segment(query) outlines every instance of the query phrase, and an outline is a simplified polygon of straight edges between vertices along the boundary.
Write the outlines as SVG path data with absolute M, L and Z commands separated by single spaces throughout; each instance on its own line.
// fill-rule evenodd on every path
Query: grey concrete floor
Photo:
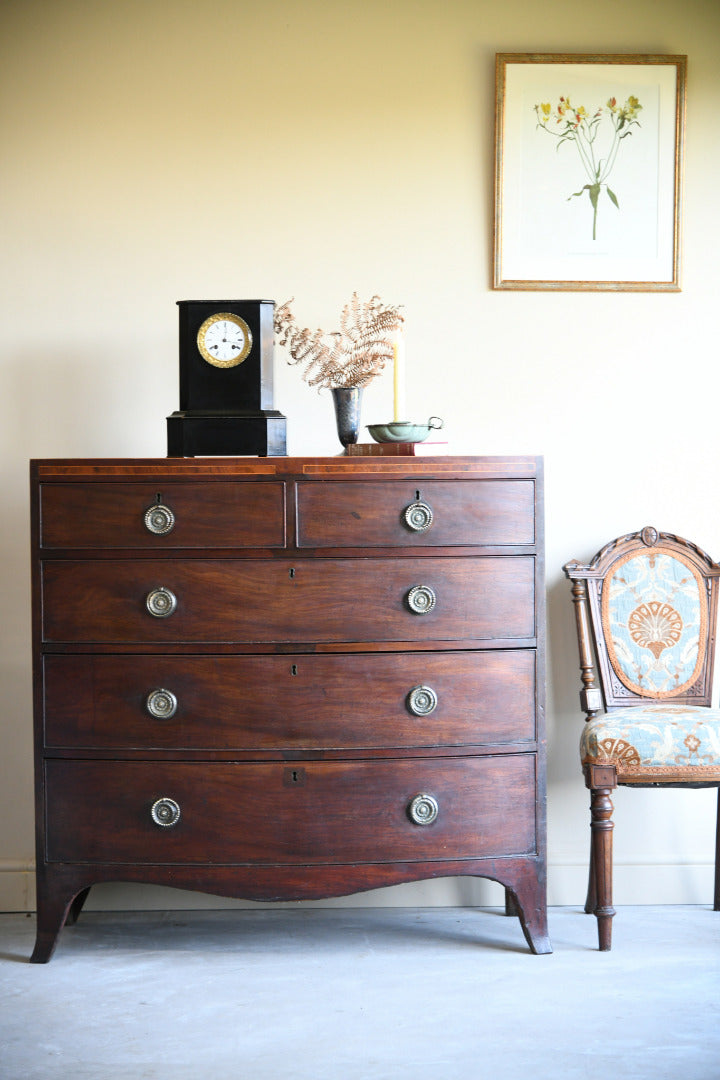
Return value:
M 40 967 L 26 963 L 34 942 L 34 918 L 0 914 L 0 1078 L 8 1080 L 418 1080 L 720 1080 L 720 914 L 703 907 L 619 908 L 612 953 L 596 952 L 595 919 L 571 907 L 550 910 L 553 955 L 532 956 L 527 949 L 516 919 L 489 909 L 313 909 L 296 908 L 158 913 L 85 912 L 62 936 L 53 961 Z

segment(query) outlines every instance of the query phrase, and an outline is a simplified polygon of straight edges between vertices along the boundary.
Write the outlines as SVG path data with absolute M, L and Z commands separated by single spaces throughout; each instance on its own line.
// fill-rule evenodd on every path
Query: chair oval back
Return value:
M 689 560 L 678 554 L 656 546 L 637 553 L 629 553 L 616 561 L 606 575 L 601 597 L 601 614 L 603 635 L 613 673 L 628 690 L 642 697 L 660 699 L 673 698 L 685 693 L 697 682 L 707 658 L 708 598 L 703 578 Z
M 570 565 L 565 570 L 572 579 L 584 578 L 587 583 L 590 618 L 605 708 L 627 706 L 648 699 L 698 705 L 711 705 L 719 568 L 701 549 L 677 536 L 648 528 L 613 541 L 599 552 L 588 566 Z

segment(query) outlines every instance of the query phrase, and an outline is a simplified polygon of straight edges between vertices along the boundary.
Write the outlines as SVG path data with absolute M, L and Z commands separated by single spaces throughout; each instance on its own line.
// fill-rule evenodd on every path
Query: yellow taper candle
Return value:
M 402 410 L 404 410 L 404 373 L 403 338 L 402 331 L 398 331 L 396 338 L 393 345 L 393 367 L 394 371 L 393 396 L 394 407 L 393 418 L 395 422 L 405 418 L 400 415 Z

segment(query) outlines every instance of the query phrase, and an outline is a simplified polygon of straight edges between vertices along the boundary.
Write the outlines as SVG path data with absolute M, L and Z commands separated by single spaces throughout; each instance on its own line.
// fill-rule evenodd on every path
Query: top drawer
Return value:
M 40 544 L 45 549 L 74 548 L 147 548 L 157 550 L 197 547 L 202 548 L 285 547 L 285 484 L 280 481 L 267 482 L 196 482 L 160 484 L 142 483 L 84 483 L 43 484 L 40 489 Z M 162 509 L 157 513 L 147 513 L 158 506 Z
M 411 480 L 407 481 L 301 482 L 297 485 L 298 546 L 319 548 L 383 546 L 420 547 L 497 545 L 532 545 L 535 541 L 535 489 L 533 480 Z

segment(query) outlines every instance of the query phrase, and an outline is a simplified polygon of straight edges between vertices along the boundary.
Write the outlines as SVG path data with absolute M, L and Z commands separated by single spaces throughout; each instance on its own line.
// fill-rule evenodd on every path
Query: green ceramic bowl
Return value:
M 439 429 L 443 427 L 443 420 L 437 417 L 430 417 L 426 424 L 415 424 L 408 422 L 395 422 L 384 424 L 367 425 L 368 429 L 373 439 L 379 443 L 399 442 L 416 443 L 424 441 L 432 429 Z

